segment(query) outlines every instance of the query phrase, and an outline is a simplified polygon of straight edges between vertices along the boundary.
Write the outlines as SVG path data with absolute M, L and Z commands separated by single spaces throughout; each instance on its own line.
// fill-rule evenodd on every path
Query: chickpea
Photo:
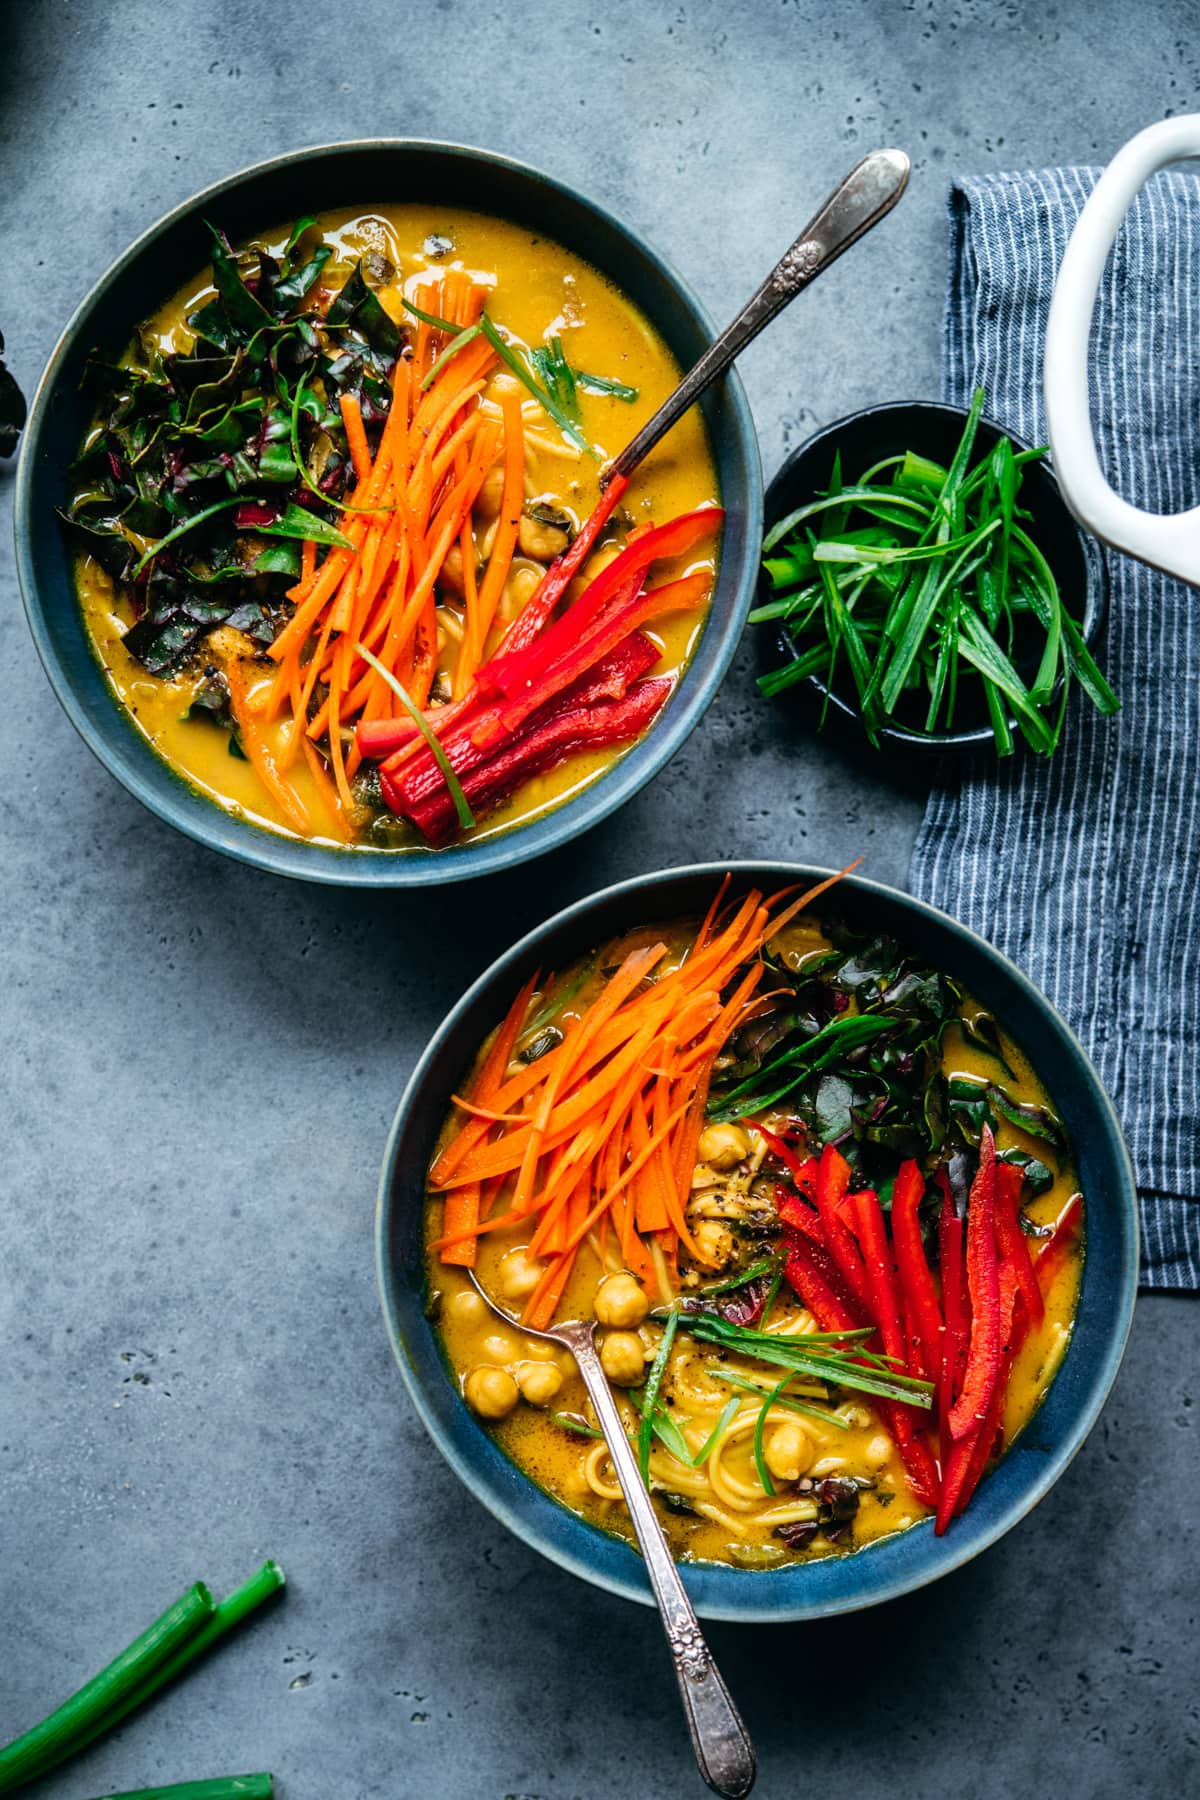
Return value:
M 730 1170 L 749 1155 L 751 1146 L 748 1133 L 736 1123 L 718 1123 L 706 1127 L 702 1132 L 698 1141 L 697 1152 L 699 1159 L 717 1170 L 726 1171 Z
M 442 562 L 438 578 L 440 587 L 448 588 L 456 594 L 461 595 L 465 592 L 464 567 L 461 545 L 456 543 L 447 552 Z
M 541 580 L 544 572 L 539 565 L 535 568 L 524 562 L 513 567 L 505 582 L 500 603 L 500 613 L 505 618 L 512 618 L 525 607 Z
M 464 1384 L 464 1392 L 468 1403 L 480 1417 L 497 1420 L 506 1416 L 517 1403 L 519 1392 L 517 1382 L 505 1368 L 483 1365 L 471 1371 Z
M 504 466 L 502 461 L 496 463 L 488 472 L 476 498 L 473 511 L 481 518 L 494 518 L 498 515 L 502 502 L 504 482 Z
M 764 1445 L 764 1459 L 771 1474 L 784 1482 L 797 1481 L 810 1465 L 813 1453 L 811 1441 L 800 1426 L 789 1421 L 775 1427 Z
M 607 1276 L 599 1285 L 594 1300 L 594 1315 L 602 1325 L 628 1328 L 640 1325 L 649 1312 L 649 1303 L 640 1285 L 627 1271 Z
M 510 1300 L 525 1299 L 534 1291 L 543 1273 L 543 1264 L 529 1255 L 523 1247 L 509 1251 L 499 1264 L 498 1280 L 501 1293 Z
M 600 1351 L 601 1363 L 609 1380 L 620 1386 L 633 1387 L 642 1380 L 645 1370 L 645 1352 L 641 1339 L 636 1332 L 628 1330 L 613 1330 L 606 1334 Z
M 736 1255 L 736 1244 L 732 1234 L 726 1225 L 715 1219 L 703 1219 L 694 1227 L 693 1236 L 702 1256 L 711 1266 L 722 1267 Z
M 448 1303 L 450 1311 L 455 1318 L 465 1324 L 479 1324 L 487 1314 L 486 1304 L 478 1293 L 472 1288 L 465 1288 L 451 1296 Z
M 531 1405 L 539 1407 L 549 1405 L 558 1394 L 563 1384 L 562 1374 L 552 1362 L 523 1361 L 517 1365 L 516 1378 L 521 1395 Z
M 609 544 L 593 552 L 586 564 L 582 584 L 584 588 L 623 553 L 620 544 Z
M 222 663 L 237 659 L 253 659 L 261 653 L 259 646 L 243 632 L 231 626 L 219 626 L 208 634 L 205 644 L 206 653 Z
M 509 1333 L 496 1331 L 484 1338 L 481 1348 L 484 1355 L 490 1362 L 505 1365 L 516 1359 L 516 1343 Z
M 557 505 L 547 502 L 537 502 L 523 511 L 518 528 L 518 545 L 522 554 L 536 560 L 547 563 L 567 548 L 570 540 L 568 527 L 569 518 Z

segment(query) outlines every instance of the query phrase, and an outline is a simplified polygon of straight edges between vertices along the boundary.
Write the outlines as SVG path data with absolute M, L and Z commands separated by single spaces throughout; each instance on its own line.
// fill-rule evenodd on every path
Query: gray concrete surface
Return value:
M 34 658 L 5 555 L 0 630 L 2 1185 L 0 1241 L 0 1739 L 34 1720 L 198 1574 L 226 1587 L 271 1552 L 292 1578 L 285 1601 L 109 1743 L 30 1793 L 71 1800 L 151 1782 L 269 1767 L 287 1800 L 636 1800 L 699 1794 L 653 1617 L 568 1580 L 510 1537 L 467 1497 L 424 1439 L 390 1360 L 371 1272 L 371 1201 L 385 1130 L 402 1082 L 428 1032 L 483 961 L 529 922 L 613 877 L 698 856 L 776 851 L 830 863 L 864 850 L 870 874 L 903 882 L 922 790 L 814 738 L 755 700 L 747 652 L 702 729 L 648 794 L 582 843 L 491 887 L 414 899 L 363 898 L 286 885 L 231 865 L 169 834 L 92 763 L 55 705 Z M 1197 102 L 1195 4 L 767 4 L 767 0 L 528 0 L 518 8 L 458 0 L 76 4 L 5 8 L 0 119 L 0 318 L 11 363 L 30 388 L 67 313 L 116 252 L 169 205 L 236 166 L 301 142 L 381 132 L 459 137 L 526 157 L 580 183 L 648 232 L 724 316 L 857 153 L 892 140 L 914 152 L 914 189 L 894 221 L 818 287 L 745 360 L 768 472 L 813 425 L 869 401 L 937 391 L 947 178 L 957 169 L 1103 158 L 1138 125 Z M 1142 1301 L 1127 1362 L 1100 1429 L 1037 1516 L 968 1570 L 901 1604 L 822 1627 L 713 1631 L 759 1745 L 765 1800 L 810 1791 L 876 1796 L 1172 1795 L 1197 1790 L 1194 1307 L 1183 1298 Z M 0 473 L 0 542 L 7 542 L 11 479 Z

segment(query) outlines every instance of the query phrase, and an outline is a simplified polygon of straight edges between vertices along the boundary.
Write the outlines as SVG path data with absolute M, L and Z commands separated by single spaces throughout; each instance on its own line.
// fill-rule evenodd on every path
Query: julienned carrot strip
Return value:
M 542 1329 L 550 1323 L 569 1278 L 577 1253 L 577 1245 L 563 1252 L 543 1277 L 526 1306 L 522 1320 L 534 1330 Z
M 428 603 L 432 600 L 435 581 L 447 553 L 459 533 L 490 466 L 495 445 L 494 435 L 486 429 L 478 434 L 469 471 L 456 493 L 453 502 L 437 531 L 436 540 L 427 546 L 428 559 L 407 599 L 397 634 L 402 639 L 416 628 Z
M 482 1222 L 478 1222 L 450 1232 L 445 1231 L 437 1238 L 430 1242 L 430 1249 L 437 1251 L 442 1261 L 446 1261 L 445 1252 L 447 1248 L 521 1222 L 523 1217 L 519 1212 L 511 1209 L 502 1214 L 493 1216 Z
M 280 774 L 272 755 L 247 704 L 247 684 L 238 658 L 231 658 L 226 667 L 226 677 L 232 713 L 238 726 L 243 749 L 264 787 L 288 820 L 298 832 L 307 835 L 312 831 L 310 818 L 298 796 Z
M 480 1102 L 493 1102 L 501 1084 L 501 1078 L 510 1058 L 539 978 L 536 971 L 517 994 L 482 1062 L 471 1091 L 471 1098 Z M 431 1184 L 439 1184 L 443 1167 L 453 1168 L 462 1157 L 454 1154 L 464 1145 L 468 1151 L 473 1142 L 487 1136 L 487 1126 L 478 1127 L 473 1121 L 468 1123 L 434 1161 L 430 1173 Z
M 366 437 L 360 406 L 356 396 L 343 391 L 339 396 L 339 404 L 352 464 L 359 481 L 365 481 L 370 471 L 372 461 Z
M 315 573 L 317 544 L 311 540 L 304 540 L 302 545 L 301 558 L 301 582 L 306 584 L 311 582 Z
M 482 1183 L 475 1182 L 454 1190 L 447 1196 L 443 1213 L 443 1237 L 450 1240 L 440 1252 L 440 1260 L 445 1265 L 474 1267 L 477 1256 L 477 1230 L 481 1223 Z
M 524 499 L 524 444 L 521 402 L 515 394 L 505 393 L 501 400 L 504 435 L 504 480 L 500 512 L 486 572 L 479 591 L 477 613 L 477 634 L 471 644 L 471 654 L 476 666 L 482 659 L 487 638 L 511 564 L 518 535 Z M 456 688 L 455 698 L 462 697 Z
M 636 1221 L 639 1232 L 645 1234 L 666 1229 L 671 1223 L 664 1193 L 660 1187 L 658 1158 L 655 1154 L 648 1159 L 640 1174 L 636 1187 Z M 651 1143 L 650 1123 L 643 1090 L 639 1088 L 635 1093 L 631 1114 L 631 1147 L 636 1155 Z
M 667 953 L 667 946 L 661 942 L 633 951 L 623 962 L 562 1044 L 530 1123 L 528 1140 L 523 1156 L 514 1193 L 514 1206 L 521 1207 L 531 1191 L 534 1169 L 559 1091 L 572 1074 L 599 1029 Z

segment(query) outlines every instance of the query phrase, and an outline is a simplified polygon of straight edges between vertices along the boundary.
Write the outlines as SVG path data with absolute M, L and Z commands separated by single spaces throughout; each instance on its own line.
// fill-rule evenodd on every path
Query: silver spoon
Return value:
M 906 188 L 911 167 L 908 155 L 897 149 L 881 149 L 867 155 L 844 178 L 730 325 L 709 347 L 669 397 L 604 472 L 605 484 L 618 475 L 627 477 L 713 381 L 725 371 L 744 347 L 800 292 L 894 207 Z
M 623 1426 L 594 1341 L 595 1321 L 566 1320 L 545 1330 L 531 1329 L 497 1302 L 470 1269 L 466 1270 L 475 1288 L 490 1309 L 524 1335 L 562 1344 L 572 1353 L 601 1429 L 634 1527 L 666 1633 L 699 1769 L 708 1786 L 728 1800 L 741 1800 L 753 1787 L 756 1770 L 754 1751 L 745 1726 L 717 1668 L 684 1587 Z

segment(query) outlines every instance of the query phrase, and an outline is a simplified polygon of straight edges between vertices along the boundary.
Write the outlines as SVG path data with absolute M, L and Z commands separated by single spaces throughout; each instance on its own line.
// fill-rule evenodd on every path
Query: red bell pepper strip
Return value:
M 781 1138 L 758 1123 L 754 1128 L 764 1140 L 773 1154 L 787 1169 L 798 1191 L 812 1197 L 815 1193 L 816 1158 L 802 1156 Z
M 574 682 L 626 636 L 659 613 L 696 609 L 707 600 L 711 587 L 711 580 L 707 572 L 687 577 L 663 587 L 634 594 L 614 607 L 592 628 L 502 706 L 496 715 L 485 713 L 470 729 L 475 742 L 489 745 L 518 730 L 528 717 L 564 688 Z
M 939 1437 L 943 1461 L 948 1457 L 950 1445 L 949 1413 L 958 1392 L 965 1363 L 969 1333 L 968 1297 L 966 1292 L 963 1247 L 963 1222 L 957 1213 L 948 1180 L 943 1172 L 939 1177 L 943 1194 L 943 1203 L 939 1223 L 939 1260 L 944 1318 L 944 1331 L 937 1400 Z
M 907 1367 L 906 1345 L 892 1263 L 881 1207 L 874 1192 L 866 1190 L 854 1195 L 851 1201 L 873 1304 L 872 1311 L 886 1355 L 899 1370 Z M 938 1506 L 938 1477 L 926 1440 L 917 1433 L 918 1419 L 912 1407 L 889 1401 L 884 1408 L 914 1495 L 927 1507 Z
M 1041 1295 L 1046 1298 L 1079 1238 L 1083 1212 L 1082 1196 L 1077 1194 L 1072 1197 L 1057 1223 L 1052 1236 L 1043 1242 L 1035 1267 Z
M 562 656 L 569 653 L 604 611 L 630 583 L 635 583 L 634 592 L 640 589 L 646 572 L 654 562 L 684 554 L 701 538 L 720 528 L 724 518 L 722 508 L 705 507 L 688 512 L 637 537 L 590 583 L 584 593 L 551 628 L 540 634 L 527 650 L 519 652 L 505 644 L 487 666 L 487 679 L 509 697 L 539 686 L 539 678 Z
M 577 751 L 619 745 L 638 737 L 649 725 L 671 692 L 673 681 L 668 677 L 639 681 L 622 700 L 569 709 L 527 733 L 461 779 L 463 789 L 476 816 L 511 794 L 522 783 L 558 764 Z M 385 770 L 380 778 L 388 805 L 412 821 L 431 843 L 443 843 L 456 829 L 458 819 L 446 788 L 411 806 Z
M 990 1127 L 983 1126 L 979 1165 L 968 1203 L 966 1263 L 972 1314 L 967 1363 L 961 1392 L 950 1409 L 949 1422 L 952 1439 L 965 1438 L 977 1428 L 986 1415 L 999 1372 L 1001 1336 L 999 1301 L 999 1273 L 995 1229 L 996 1192 L 994 1139 Z
M 849 1165 L 833 1145 L 825 1145 L 819 1162 L 816 1183 L 816 1200 L 825 1244 L 855 1300 L 868 1317 L 874 1320 L 871 1291 L 857 1242 L 840 1215 L 839 1208 L 848 1187 L 851 1172 Z
M 996 1235 L 1000 1253 L 1006 1265 L 1012 1268 L 1032 1325 L 1040 1324 L 1044 1316 L 1044 1303 L 1025 1235 L 1021 1228 L 1018 1203 L 1024 1176 L 1020 1165 L 998 1162 L 996 1166 Z
M 853 1330 L 861 1324 L 861 1315 L 857 1313 L 844 1295 L 838 1291 L 836 1267 L 819 1245 L 793 1237 L 785 1265 L 785 1276 L 794 1291 L 816 1321 L 822 1331 Z
M 556 606 L 593 548 L 628 485 L 628 477 L 616 476 L 605 486 L 595 507 L 569 547 L 549 565 L 545 575 L 521 612 L 513 621 L 495 653 L 478 673 L 477 680 L 485 687 L 493 685 L 494 672 L 501 660 L 525 651 L 542 633 Z
M 576 684 L 558 697 L 553 704 L 529 720 L 523 736 L 576 708 L 591 706 L 604 699 L 622 700 L 631 686 L 659 660 L 659 649 L 650 639 L 634 632 Z M 402 810 L 418 806 L 433 795 L 446 793 L 444 773 L 426 750 L 419 758 L 407 760 L 397 771 L 388 760 L 383 767 L 402 799 Z M 475 744 L 469 735 L 461 734 L 441 742 L 455 773 L 461 777 L 489 760 L 489 752 Z
M 777 1184 L 775 1191 L 775 1203 L 778 1216 L 792 1234 L 799 1232 L 819 1246 L 824 1247 L 824 1240 L 818 1216 L 806 1199 Z
M 919 1207 L 925 1191 L 925 1180 L 919 1165 L 910 1159 L 902 1165 L 894 1181 L 891 1214 L 892 1236 L 898 1277 L 905 1301 L 905 1314 L 908 1325 L 908 1372 L 926 1379 L 936 1379 L 942 1363 L 943 1324 L 932 1275 L 925 1256 L 919 1221 Z
M 1006 1267 L 998 1277 L 998 1316 L 1003 1343 L 1000 1355 L 997 1378 L 984 1415 L 967 1435 L 953 1443 L 944 1461 L 942 1487 L 935 1523 L 935 1535 L 943 1535 L 951 1519 L 963 1510 L 983 1473 L 1001 1425 L 1009 1375 L 1018 1344 L 1017 1332 L 1023 1339 L 1025 1327 L 1019 1324 L 1014 1309 L 1018 1294 L 1016 1276 Z

